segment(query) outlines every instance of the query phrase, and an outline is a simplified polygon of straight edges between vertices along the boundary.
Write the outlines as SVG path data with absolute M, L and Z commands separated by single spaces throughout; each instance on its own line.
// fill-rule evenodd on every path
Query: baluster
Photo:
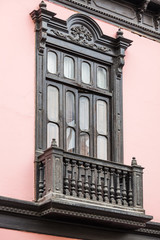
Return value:
M 117 203 L 115 201 L 115 197 L 114 182 L 114 175 L 115 169 L 112 169 L 111 167 L 110 174 L 110 202 L 113 204 Z
M 75 172 L 76 161 L 74 160 L 73 160 L 71 162 L 71 195 L 75 197 L 77 195 L 75 190 L 76 188 Z
M 84 166 L 85 170 L 85 174 L 84 189 L 84 197 L 88 199 L 90 199 L 89 190 L 88 175 L 89 163 L 85 163 Z
M 69 187 L 69 183 L 68 172 L 69 159 L 64 159 L 65 172 L 64 181 L 64 194 L 66 195 L 70 195 Z
M 39 198 L 42 198 L 44 190 L 44 181 L 43 176 L 44 166 L 42 162 L 40 163 L 39 164 Z
M 116 193 L 116 202 L 118 205 L 122 205 L 122 202 L 120 194 L 121 194 L 120 189 L 120 176 L 121 170 L 117 170 L 116 172 L 117 176 L 117 180 Z
M 130 171 L 129 176 L 129 189 L 128 198 L 129 196 L 128 200 L 129 206 L 133 206 L 133 199 L 132 186 L 132 174 Z
M 81 171 L 83 162 L 79 161 L 78 164 L 78 178 L 77 185 L 78 197 L 83 197 L 82 190 L 82 180 Z
M 125 171 L 123 171 L 122 182 L 122 201 L 124 206 L 128 206 L 127 199 L 126 184 L 126 176 L 127 172 Z
M 108 177 L 107 176 L 109 169 L 110 168 L 104 167 L 104 188 L 103 193 L 104 191 L 104 201 L 107 203 L 109 203 L 108 192 Z
M 102 166 L 97 166 L 98 179 L 97 184 L 97 200 L 99 201 L 103 201 L 102 194 L 101 178 L 100 173 L 101 175 Z
M 96 165 L 95 164 L 91 164 L 91 198 L 92 200 L 96 200 L 96 195 L 95 192 L 96 194 L 95 189 L 95 171 Z

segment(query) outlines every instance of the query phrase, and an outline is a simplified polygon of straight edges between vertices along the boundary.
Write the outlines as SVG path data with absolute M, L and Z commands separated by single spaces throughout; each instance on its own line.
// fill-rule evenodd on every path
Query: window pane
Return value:
M 107 133 L 107 105 L 105 101 L 99 100 L 97 102 L 97 131 L 99 134 L 103 134 L 106 135 Z
M 65 57 L 64 60 L 64 76 L 67 78 L 74 79 L 74 72 L 75 72 L 74 68 L 75 68 L 74 64 L 74 60 L 70 57 Z
M 85 133 L 81 133 L 80 136 L 80 154 L 87 156 L 89 156 L 89 135 Z
M 88 63 L 84 62 L 82 64 L 82 82 L 86 83 L 87 84 L 91 83 L 90 82 L 90 69 L 91 71 L 90 66 Z
M 69 91 L 66 94 L 66 121 L 69 126 L 75 126 L 75 98 L 73 93 Z
M 103 136 L 98 136 L 97 139 L 97 158 L 107 160 L 107 138 Z
M 67 136 L 67 151 L 71 152 L 75 152 L 75 131 L 71 128 L 67 128 L 66 134 Z
M 48 123 L 47 128 L 47 147 L 50 147 L 51 145 L 51 144 L 53 137 L 56 141 L 58 147 L 59 145 L 59 129 L 58 125 L 57 125 L 53 123 Z
M 51 73 L 56 73 L 57 71 L 57 55 L 53 52 L 48 52 L 48 71 Z
M 80 125 L 80 129 L 83 131 L 89 130 L 89 101 L 87 97 L 80 97 L 80 113 L 79 117 Z
M 98 87 L 103 89 L 107 89 L 107 74 L 105 69 L 101 67 L 98 67 L 97 70 L 97 85 Z
M 51 122 L 52 121 L 58 122 L 59 118 L 59 92 L 57 88 L 55 87 L 49 86 L 48 89 L 48 101 L 47 99 L 48 103 L 47 101 L 48 105 L 47 103 L 48 109 L 48 118 Z

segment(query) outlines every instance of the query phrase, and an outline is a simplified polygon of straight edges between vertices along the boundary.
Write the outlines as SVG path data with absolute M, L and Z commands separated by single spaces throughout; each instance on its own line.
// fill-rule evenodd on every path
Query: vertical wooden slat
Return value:
M 76 192 L 75 187 L 76 187 L 75 172 L 76 161 L 74 160 L 72 160 L 71 163 L 71 194 L 72 196 L 76 196 L 77 195 Z
M 90 199 L 89 190 L 88 174 L 89 164 L 90 163 L 84 163 L 85 173 L 84 189 L 84 197 L 88 199 Z
M 44 180 L 43 176 L 44 166 L 42 162 L 40 162 L 39 167 L 39 198 L 42 198 L 44 190 Z
M 104 190 L 103 188 L 104 195 L 104 201 L 107 203 L 109 203 L 108 190 L 108 179 L 107 175 L 109 171 L 109 168 L 105 167 L 104 168 Z
M 92 200 L 96 200 L 96 195 L 95 188 L 96 190 L 95 185 L 95 173 L 96 165 L 95 164 L 91 164 L 91 188 L 90 186 L 91 192 L 91 198 Z
M 64 159 L 65 172 L 64 181 L 64 194 L 69 195 L 70 195 L 69 186 L 68 170 L 69 163 L 69 159 Z
M 130 171 L 129 176 L 129 189 L 128 198 L 128 202 L 129 206 L 133 206 L 133 198 L 132 185 L 132 174 Z
M 128 206 L 127 199 L 126 183 L 126 176 L 127 172 L 125 171 L 123 171 L 122 180 L 122 201 L 124 206 Z
M 121 171 L 120 170 L 116 170 L 116 202 L 118 205 L 122 205 L 122 202 L 120 194 L 120 175 Z
M 97 171 L 98 175 L 97 182 L 97 200 L 99 201 L 103 201 L 102 194 L 102 189 L 101 180 L 101 176 L 100 175 L 102 170 L 102 166 L 97 166 Z
M 81 173 L 83 162 L 79 161 L 78 164 L 78 173 L 77 188 L 77 193 L 78 197 L 81 197 L 79 198 L 83 197 L 82 190 L 82 175 L 81 174 L 83 173 Z
M 114 182 L 114 175 L 115 169 L 111 168 L 110 171 L 110 201 L 113 205 L 114 204 L 116 203 L 115 199 L 115 195 Z

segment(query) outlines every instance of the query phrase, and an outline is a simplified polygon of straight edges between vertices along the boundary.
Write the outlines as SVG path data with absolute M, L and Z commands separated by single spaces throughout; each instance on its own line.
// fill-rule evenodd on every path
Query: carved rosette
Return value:
M 71 28 L 70 32 L 71 34 L 77 42 L 80 42 L 78 43 L 82 42 L 87 44 L 93 40 L 93 36 L 92 35 L 88 29 L 82 25 L 78 25 L 80 26 L 75 26 Z

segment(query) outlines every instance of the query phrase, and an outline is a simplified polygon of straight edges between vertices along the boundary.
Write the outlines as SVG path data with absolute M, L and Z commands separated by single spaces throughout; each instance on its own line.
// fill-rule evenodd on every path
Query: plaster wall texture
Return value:
M 1 91 L 0 98 L 0 132 L 1 140 L 0 149 L 1 153 L 0 166 L 0 195 L 5 196 L 32 201 L 34 198 L 34 169 L 35 127 L 35 39 L 34 24 L 29 14 L 32 10 L 37 9 L 40 2 L 39 0 L 34 0 L 22 1 L 18 0 L 12 1 L 7 1 L 1 0 L 0 17 L 1 31 L 4 35 L 0 39 L 1 54 L 0 63 L 0 71 L 1 75 L 0 86 Z M 126 30 L 123 30 L 125 37 L 133 40 L 132 46 L 126 51 L 125 64 L 123 72 L 123 96 L 124 118 L 124 163 L 130 165 L 132 156 L 136 156 L 139 164 L 145 167 L 144 176 L 144 208 L 147 214 L 154 215 L 154 221 L 160 221 L 160 215 L 158 211 L 160 200 L 160 193 L 158 189 L 160 182 L 159 170 L 160 166 L 159 135 L 160 137 L 160 96 L 159 98 L 160 83 L 159 79 L 160 73 L 160 64 L 158 57 L 160 54 L 160 45 L 158 42 L 145 38 Z M 57 17 L 65 20 L 75 12 L 46 1 L 47 5 L 47 9 L 57 13 Z M 118 27 L 99 20 L 95 19 L 102 29 L 104 34 L 115 37 Z
M 65 238 L 61 237 L 51 236 L 40 234 L 31 233 L 18 231 L 5 229 L 0 229 L 0 239 L 3 240 L 9 239 L 16 240 L 44 240 L 48 239 L 46 240 L 68 240 L 71 238 Z M 75 240 L 77 239 L 73 239 L 71 240 Z

